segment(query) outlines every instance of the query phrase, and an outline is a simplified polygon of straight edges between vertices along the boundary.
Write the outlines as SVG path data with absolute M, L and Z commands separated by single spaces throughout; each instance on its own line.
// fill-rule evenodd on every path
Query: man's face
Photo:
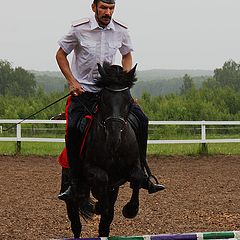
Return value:
M 109 24 L 113 14 L 115 8 L 115 4 L 111 4 L 105 3 L 101 1 L 100 1 L 96 4 L 92 4 L 92 9 L 95 13 L 96 19 L 98 23 L 101 27 L 105 27 Z

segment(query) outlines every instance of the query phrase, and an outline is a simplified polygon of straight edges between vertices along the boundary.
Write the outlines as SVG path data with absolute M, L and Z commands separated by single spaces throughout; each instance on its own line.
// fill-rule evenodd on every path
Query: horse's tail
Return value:
M 93 220 L 93 217 L 95 213 L 95 202 L 90 198 L 86 199 L 84 199 L 84 200 L 80 202 L 79 207 L 79 212 L 81 217 L 87 222 L 89 220 Z

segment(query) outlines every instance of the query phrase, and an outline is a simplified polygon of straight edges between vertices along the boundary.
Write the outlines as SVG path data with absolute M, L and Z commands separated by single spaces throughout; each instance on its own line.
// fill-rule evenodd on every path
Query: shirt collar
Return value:
M 93 16 L 90 20 L 90 22 L 91 30 L 99 28 L 102 29 L 102 26 L 101 28 L 95 18 L 95 16 Z M 111 29 L 115 30 L 115 27 L 113 23 L 113 22 L 112 18 L 110 22 L 107 26 L 106 29 L 110 30 Z

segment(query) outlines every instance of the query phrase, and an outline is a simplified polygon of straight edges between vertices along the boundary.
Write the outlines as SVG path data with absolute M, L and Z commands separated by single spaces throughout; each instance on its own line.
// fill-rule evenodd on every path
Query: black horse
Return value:
M 114 216 L 114 207 L 118 194 L 120 186 L 129 181 L 132 192 L 131 200 L 123 207 L 122 214 L 127 218 L 132 218 L 137 215 L 139 208 L 139 191 L 144 175 L 140 161 L 138 144 L 134 130 L 128 120 L 130 107 L 133 100 L 130 93 L 130 89 L 136 80 L 135 74 L 136 66 L 129 72 L 124 72 L 121 66 L 105 64 L 102 66 L 98 64 L 98 69 L 101 76 L 97 82 L 97 86 L 102 87 L 100 100 L 97 113 L 94 115 L 92 124 L 86 140 L 85 147 L 84 158 L 81 163 L 81 192 L 84 192 L 84 198 L 77 202 L 71 199 L 66 201 L 68 216 L 71 222 L 71 227 L 75 238 L 79 238 L 81 231 L 81 225 L 79 213 L 79 208 L 85 202 L 89 200 L 90 192 L 97 201 L 94 209 L 95 213 L 100 214 L 99 235 L 101 237 L 109 236 L 110 230 L 110 226 Z

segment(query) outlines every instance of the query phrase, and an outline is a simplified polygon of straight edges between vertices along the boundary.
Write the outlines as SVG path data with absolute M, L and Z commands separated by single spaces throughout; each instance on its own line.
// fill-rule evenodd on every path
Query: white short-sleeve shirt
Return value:
M 118 49 L 122 55 L 125 55 L 133 50 L 131 40 L 128 31 L 127 27 L 123 25 L 115 20 L 111 20 L 111 21 L 106 28 L 101 28 L 96 21 L 95 17 L 91 17 L 93 18 L 82 19 L 73 23 L 71 29 L 68 34 L 67 34 L 58 41 L 60 47 L 68 54 L 74 51 L 72 60 L 71 69 L 73 74 L 76 79 L 83 87 L 87 91 L 92 92 L 96 92 L 100 90 L 95 86 L 96 79 L 98 76 L 97 63 L 101 64 L 105 61 L 111 64 L 113 63 Z

